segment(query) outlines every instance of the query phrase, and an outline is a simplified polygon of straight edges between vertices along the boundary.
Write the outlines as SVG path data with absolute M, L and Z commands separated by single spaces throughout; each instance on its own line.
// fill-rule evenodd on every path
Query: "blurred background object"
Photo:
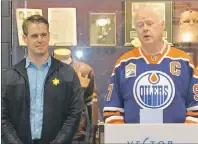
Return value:
M 186 7 L 186 11 L 181 14 L 180 16 L 179 29 L 178 38 L 178 42 L 187 43 L 198 43 L 198 12 L 197 12 L 193 10 L 191 10 L 190 5 L 187 5 Z

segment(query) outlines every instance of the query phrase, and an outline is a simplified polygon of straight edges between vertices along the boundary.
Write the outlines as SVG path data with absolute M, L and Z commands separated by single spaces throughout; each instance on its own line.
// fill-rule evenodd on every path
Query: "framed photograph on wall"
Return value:
M 116 46 L 116 14 L 114 13 L 90 13 L 89 18 L 89 38 L 90 46 Z
M 76 46 L 77 44 L 77 27 L 76 12 L 76 8 L 48 8 L 48 19 L 50 27 L 49 26 L 50 36 L 50 45 L 52 46 L 56 46 L 54 45 L 58 43 L 63 45 L 61 46 Z
M 172 2 L 166 1 L 156 1 L 138 2 L 126 1 L 125 4 L 125 41 L 124 46 L 131 46 L 134 39 L 137 39 L 137 34 L 135 28 L 135 24 L 134 20 L 137 10 L 138 10 L 142 7 L 146 6 L 150 6 L 154 8 L 155 10 L 159 12 L 159 13 L 163 18 L 165 22 L 165 27 L 163 35 L 163 37 L 168 43 L 172 43 Z

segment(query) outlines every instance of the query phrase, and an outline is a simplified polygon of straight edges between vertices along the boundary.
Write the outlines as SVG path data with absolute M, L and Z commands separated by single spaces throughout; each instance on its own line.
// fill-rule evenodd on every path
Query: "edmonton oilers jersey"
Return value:
M 144 53 L 141 48 L 136 48 L 126 53 L 120 57 L 115 66 L 111 76 L 111 82 L 108 88 L 108 92 L 105 98 L 103 113 L 105 123 L 140 123 L 140 109 L 161 109 L 163 112 L 163 123 L 198 123 L 198 68 L 195 69 L 194 65 L 189 55 L 182 51 L 166 44 L 164 44 L 163 51 L 159 54 L 155 56 L 150 56 Z

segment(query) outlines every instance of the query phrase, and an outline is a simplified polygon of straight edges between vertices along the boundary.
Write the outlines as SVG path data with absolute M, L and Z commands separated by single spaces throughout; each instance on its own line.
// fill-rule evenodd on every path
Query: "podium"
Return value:
M 100 144 L 198 144 L 198 124 L 105 124 L 104 126 L 100 125 L 100 129 L 102 129 L 102 131 L 100 131 Z

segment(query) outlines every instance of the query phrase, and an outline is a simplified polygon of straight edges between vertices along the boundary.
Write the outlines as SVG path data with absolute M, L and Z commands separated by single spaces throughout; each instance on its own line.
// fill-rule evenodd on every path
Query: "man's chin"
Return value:
M 154 44 L 153 40 L 145 40 L 141 43 L 146 44 Z
M 37 52 L 36 55 L 39 56 L 43 56 L 47 54 L 46 52 Z

